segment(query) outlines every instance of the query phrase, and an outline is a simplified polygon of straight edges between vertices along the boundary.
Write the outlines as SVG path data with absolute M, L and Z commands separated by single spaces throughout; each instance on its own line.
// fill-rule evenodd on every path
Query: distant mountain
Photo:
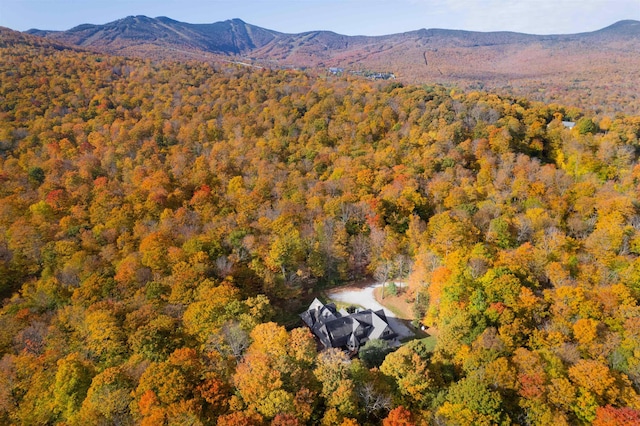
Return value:
M 623 20 L 615 23 L 611 25 L 593 33 L 595 35 L 602 35 L 625 36 L 629 36 L 637 38 L 640 36 L 640 21 L 630 20 Z
M 346 52 L 355 52 L 364 47 L 370 53 L 378 53 L 395 49 L 410 42 L 435 47 L 463 47 L 474 48 L 492 46 L 523 45 L 538 43 L 552 44 L 573 41 L 619 39 L 640 41 L 640 22 L 631 20 L 621 21 L 595 32 L 569 35 L 533 35 L 510 32 L 478 32 L 438 29 L 425 29 L 398 34 L 374 37 L 364 36 L 347 36 L 328 31 L 313 31 L 297 34 L 286 34 L 248 24 L 239 19 L 209 24 L 192 24 L 176 21 L 166 17 L 129 16 L 103 25 L 84 24 L 65 31 L 28 30 L 27 33 L 61 41 L 74 45 L 116 53 L 129 52 L 144 56 L 149 48 L 154 51 L 166 49 L 165 56 L 170 57 L 176 52 L 187 51 L 228 55 L 248 55 L 262 59 L 285 59 L 290 57 L 307 56 L 306 62 L 310 64 L 320 61 L 344 56 Z
M 83 50 L 74 46 L 38 36 L 36 36 L 17 31 L 4 27 L 0 27 L 0 48 L 8 47 L 16 45 L 24 45 L 42 48 L 48 48 L 56 50 Z
M 144 16 L 130 16 L 119 20 L 102 25 L 83 24 L 66 31 L 54 31 L 28 30 L 30 34 L 42 36 L 75 45 L 116 54 L 131 54 L 137 56 L 155 55 L 170 58 L 176 56 L 188 56 L 194 52 L 230 55 L 238 55 L 247 53 L 264 46 L 278 37 L 279 33 L 247 24 L 238 19 L 210 24 L 192 24 L 176 21 L 166 17 L 151 18 Z
M 590 100 L 592 89 L 597 86 L 614 98 L 629 92 L 637 92 L 637 83 L 640 79 L 640 22 L 631 20 L 621 21 L 595 32 L 564 35 L 536 35 L 507 32 L 479 32 L 439 29 L 426 29 L 383 36 L 346 36 L 327 31 L 314 31 L 297 34 L 287 34 L 251 25 L 237 19 L 209 24 L 189 24 L 162 17 L 130 16 L 104 25 L 83 25 L 64 31 L 29 30 L 30 34 L 42 36 L 55 41 L 107 53 L 161 59 L 193 59 L 214 60 L 221 56 L 231 60 L 278 67 L 342 68 L 354 72 L 370 71 L 391 73 L 404 81 L 415 83 L 432 82 L 457 85 L 465 88 L 507 91 L 516 95 L 521 94 L 545 101 L 563 101 L 571 94 L 570 99 L 592 103 L 601 101 Z

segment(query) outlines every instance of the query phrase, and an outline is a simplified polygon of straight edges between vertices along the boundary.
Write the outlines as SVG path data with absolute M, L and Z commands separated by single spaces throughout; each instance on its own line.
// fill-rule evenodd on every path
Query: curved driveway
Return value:
M 398 334 L 398 338 L 401 339 L 414 336 L 415 334 L 403 321 L 395 317 L 393 313 L 376 301 L 374 294 L 374 289 L 381 286 L 383 284 L 375 284 L 362 288 L 348 287 L 340 289 L 334 289 L 328 293 L 329 298 L 335 301 L 362 306 L 366 309 L 370 309 L 374 311 L 383 310 L 388 319 L 388 322 L 392 329 Z

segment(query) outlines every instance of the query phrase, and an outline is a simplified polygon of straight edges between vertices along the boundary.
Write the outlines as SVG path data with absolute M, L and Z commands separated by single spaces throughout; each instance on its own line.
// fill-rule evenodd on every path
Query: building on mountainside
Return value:
M 345 310 L 338 311 L 333 303 L 325 305 L 316 298 L 305 312 L 299 315 L 302 319 L 320 341 L 325 348 L 345 348 L 352 352 L 357 352 L 362 345 L 372 339 L 380 339 L 389 340 L 398 336 L 390 326 L 383 310 L 374 311 L 370 309 L 360 310 L 350 314 Z
M 562 123 L 564 127 L 569 129 L 573 129 L 574 126 L 575 128 L 576 123 L 572 121 L 562 121 Z
M 390 73 L 384 72 L 386 73 L 375 73 L 368 77 L 372 80 L 381 80 L 396 79 L 396 77 L 394 73 Z

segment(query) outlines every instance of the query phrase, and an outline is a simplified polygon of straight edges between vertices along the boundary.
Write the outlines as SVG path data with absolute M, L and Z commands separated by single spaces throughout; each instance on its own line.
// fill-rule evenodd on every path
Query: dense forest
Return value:
M 345 77 L 322 78 L 301 72 L 196 63 L 155 62 L 76 51 L 4 30 L 0 34 L 0 372 L 0 424 L 341 425 L 640 424 L 640 116 L 586 116 L 578 109 L 432 85 L 413 86 Z M 313 337 L 296 317 L 319 290 L 369 277 L 382 269 L 408 282 L 417 322 L 439 330 L 434 351 L 417 339 L 382 357 L 351 358 L 338 350 L 318 351 Z M 576 122 L 571 130 L 562 121 Z

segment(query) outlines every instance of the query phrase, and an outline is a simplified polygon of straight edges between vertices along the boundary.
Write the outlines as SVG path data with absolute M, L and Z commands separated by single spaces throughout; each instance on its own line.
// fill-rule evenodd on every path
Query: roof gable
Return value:
M 384 310 L 374 311 L 368 309 L 345 315 L 346 312 L 338 312 L 334 304 L 323 305 L 317 298 L 310 305 L 308 310 L 299 315 L 326 348 L 333 347 L 346 347 L 351 350 L 356 350 L 365 342 L 371 339 L 391 339 L 397 335 L 389 325 Z

